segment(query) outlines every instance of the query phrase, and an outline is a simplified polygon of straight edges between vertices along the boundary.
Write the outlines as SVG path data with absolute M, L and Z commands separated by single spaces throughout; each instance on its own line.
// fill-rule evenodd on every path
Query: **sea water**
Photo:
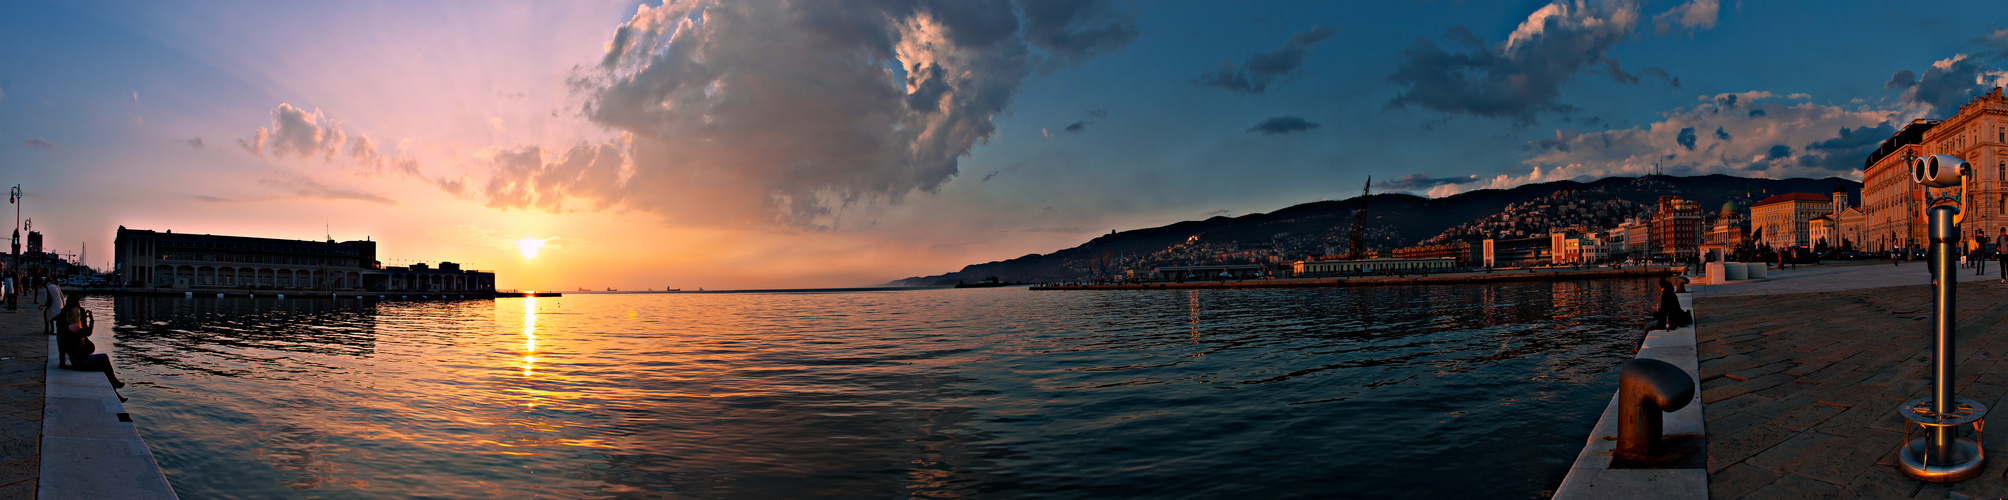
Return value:
M 115 319 L 113 355 L 126 381 L 127 408 L 177 492 L 184 498 L 597 498 L 817 498 L 962 497 L 1119 498 L 1542 497 L 1558 484 L 1615 387 L 1615 370 L 1638 344 L 1654 291 L 1647 279 L 1574 282 L 1339 289 L 1061 292 L 1010 288 L 812 293 L 573 294 L 562 297 L 448 301 L 426 300 L 137 297 L 91 298 L 86 305 Z

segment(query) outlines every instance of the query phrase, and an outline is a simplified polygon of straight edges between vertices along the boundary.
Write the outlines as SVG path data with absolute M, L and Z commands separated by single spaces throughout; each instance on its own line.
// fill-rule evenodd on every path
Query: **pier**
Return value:
M 1672 468 L 1663 473 L 1570 475 L 1556 497 L 1593 497 L 1569 482 L 1611 479 L 1597 491 L 1645 492 L 1651 498 L 2008 498 L 2008 441 L 1999 429 L 1982 433 L 1988 459 L 1980 476 L 1954 483 L 1929 483 L 1910 478 L 1899 469 L 1897 451 L 1904 441 L 1906 421 L 1896 410 L 1905 401 L 1928 396 L 1931 389 L 1930 277 L 1924 263 L 1869 264 L 1773 270 L 1765 281 L 1692 286 L 1693 352 L 1698 362 L 1703 441 L 1706 481 L 1666 480 L 1686 473 Z M 2008 288 L 1992 265 L 1988 276 L 1963 267 L 1951 273 L 1958 283 L 1956 395 L 1996 408 L 2008 401 Z M 1599 444 L 1605 427 L 1601 423 L 1582 454 L 1592 461 L 1609 446 Z M 1670 419 L 1668 433 L 1694 433 L 1694 429 L 1675 430 Z
M 18 314 L 0 313 L 0 346 L 8 354 L 0 357 L 0 499 L 29 498 L 59 499 L 80 498 L 173 499 L 176 495 L 140 435 L 138 425 L 146 417 L 127 414 L 103 374 L 56 368 L 55 337 L 43 333 L 40 310 L 23 296 Z M 113 354 L 115 363 L 119 362 L 107 319 L 94 339 L 101 351 Z

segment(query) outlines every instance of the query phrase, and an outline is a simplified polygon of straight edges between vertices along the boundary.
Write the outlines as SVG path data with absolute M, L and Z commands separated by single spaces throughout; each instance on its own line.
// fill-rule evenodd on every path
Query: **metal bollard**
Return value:
M 1686 406 L 1696 396 L 1696 387 L 1691 377 L 1683 370 L 1667 362 L 1651 359 L 1633 359 L 1622 368 L 1619 384 L 1619 432 L 1615 457 L 1626 460 L 1644 460 L 1664 454 L 1666 450 L 1663 439 L 1663 413 L 1676 411 Z

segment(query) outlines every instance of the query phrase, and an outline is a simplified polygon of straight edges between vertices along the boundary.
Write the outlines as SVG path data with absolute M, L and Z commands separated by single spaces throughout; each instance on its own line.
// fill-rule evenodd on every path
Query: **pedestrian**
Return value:
M 62 292 L 53 280 L 47 280 L 44 285 L 48 299 L 43 303 L 45 322 L 45 334 L 57 334 L 55 327 L 57 318 L 60 313 L 64 299 Z
M 8 313 L 13 313 L 17 312 L 17 308 L 14 272 L 10 269 L 5 274 L 4 278 L 0 278 L 0 293 L 4 293 Z

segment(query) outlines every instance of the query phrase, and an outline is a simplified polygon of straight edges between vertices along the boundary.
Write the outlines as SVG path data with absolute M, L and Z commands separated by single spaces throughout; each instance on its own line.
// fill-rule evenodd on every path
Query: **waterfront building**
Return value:
M 1486 267 L 1519 267 L 1549 265 L 1552 261 L 1552 256 L 1555 252 L 1554 243 L 1550 236 L 1533 236 L 1529 237 L 1504 239 L 1487 239 L 1482 242 L 1483 250 L 1483 261 Z
M 1742 215 L 1742 211 L 1732 202 L 1725 202 L 1705 238 L 1701 251 L 1707 261 L 1726 261 L 1735 250 L 1745 244 L 1750 236 L 1750 221 Z
M 1474 267 L 1482 264 L 1482 246 L 1466 241 L 1458 241 L 1450 243 L 1399 248 L 1392 250 L 1392 256 L 1397 259 L 1414 259 L 1447 258 L 1455 259 L 1460 267 Z
M 1190 279 L 1202 281 L 1222 278 L 1221 274 L 1226 274 L 1226 278 L 1235 279 L 1254 278 L 1266 276 L 1268 272 L 1268 267 L 1260 264 L 1223 264 L 1217 265 L 1165 266 L 1152 269 L 1150 279 L 1165 281 L 1175 281 Z
M 1643 220 L 1636 218 L 1628 218 L 1625 222 L 1620 224 L 1618 229 L 1625 231 L 1625 252 L 1629 259 L 1642 260 L 1650 258 L 1654 252 L 1651 219 Z
M 1673 196 L 1659 196 L 1657 210 L 1652 216 L 1650 229 L 1652 244 L 1657 256 L 1677 262 L 1689 261 L 1698 257 L 1703 235 L 1703 211 L 1696 202 Z
M 1601 233 L 1605 247 L 1605 257 L 1612 261 L 1623 260 L 1629 256 L 1627 248 L 1627 231 L 1622 227 L 1607 229 Z
M 2008 140 L 2008 97 L 2004 97 L 2001 87 L 1995 87 L 1991 91 L 1972 100 L 1938 125 L 1923 132 L 1920 138 L 1920 154 L 1948 154 L 1967 161 L 1971 168 L 1973 177 L 1962 224 L 1967 241 L 1984 234 L 1992 236 L 2008 229 L 2008 184 Z M 1917 234 L 1922 235 L 1925 219 L 1921 212 L 1914 220 Z M 1921 204 L 1923 193 L 1920 189 L 1916 194 Z
M 1834 201 L 1826 195 L 1810 193 L 1786 193 L 1765 198 L 1751 207 L 1753 230 L 1762 232 L 1759 243 L 1773 249 L 1795 246 L 1812 245 L 1808 225 L 1814 218 L 1830 213 Z
M 1866 217 L 1860 247 L 1872 251 L 1886 251 L 1913 247 L 1924 240 L 1924 220 L 1918 204 L 1922 201 L 1922 192 L 1914 180 L 1908 166 L 1908 159 L 1925 154 L 1922 143 L 1925 134 L 1942 123 L 1935 120 L 1917 119 L 1885 141 L 1865 160 L 1862 211 Z
M 1924 240 L 1926 219 L 1922 209 L 1923 191 L 1913 180 L 1907 164 L 1914 157 L 1935 154 L 1949 154 L 1967 161 L 1972 169 L 1973 181 L 1968 195 L 1963 226 L 1968 238 L 2008 234 L 2008 98 L 1996 87 L 1959 108 L 1954 115 L 1944 120 L 1916 120 L 1883 143 L 1865 162 L 1863 195 L 1865 220 L 1862 246 L 1871 250 L 1918 247 Z
M 493 291 L 493 272 L 461 270 L 457 264 L 444 263 L 436 270 L 421 264 L 405 268 L 382 268 L 377 259 L 375 241 L 309 241 L 130 229 L 119 226 L 114 245 L 114 270 L 121 285 L 150 288 L 197 289 L 251 289 L 341 291 L 361 290 L 392 291 Z
M 1314 260 L 1300 261 L 1293 264 L 1293 270 L 1296 275 L 1302 277 L 1313 277 L 1323 275 L 1362 273 L 1397 273 L 1442 272 L 1453 270 L 1460 267 L 1456 259 L 1447 257 L 1414 259 L 1384 258 L 1349 260 Z

